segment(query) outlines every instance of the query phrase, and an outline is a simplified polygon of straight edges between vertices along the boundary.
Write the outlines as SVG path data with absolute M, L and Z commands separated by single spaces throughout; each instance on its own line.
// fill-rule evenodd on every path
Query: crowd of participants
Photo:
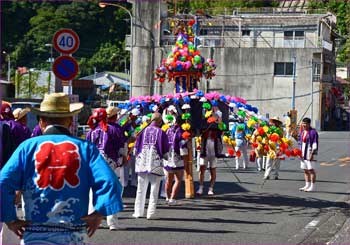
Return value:
M 310 118 L 303 118 L 299 134 L 291 128 L 289 117 L 285 125 L 277 116 L 269 119 L 230 103 L 229 117 L 233 128 L 223 130 L 217 127 L 201 129 L 199 133 L 184 137 L 189 128 L 182 113 L 190 107 L 187 103 L 181 108 L 171 105 L 162 108 L 155 105 L 147 115 L 140 106 L 128 110 L 114 107 L 94 109 L 87 123 L 90 129 L 86 135 L 86 140 L 98 149 L 99 157 L 93 154 L 86 157 L 86 161 L 96 176 L 90 177 L 93 184 L 89 183 L 85 189 L 89 194 L 84 193 L 82 199 L 88 199 L 88 210 L 85 222 L 89 224 L 89 219 L 94 219 L 87 227 L 88 234 L 92 235 L 102 216 L 107 216 L 107 224 L 111 230 L 119 230 L 118 213 L 122 210 L 121 201 L 123 189 L 129 185 L 137 188 L 132 217 L 152 219 L 156 216 L 156 210 L 159 194 L 163 196 L 169 205 L 177 205 L 185 168 L 192 157 L 197 166 L 198 176 L 197 195 L 204 195 L 205 172 L 208 170 L 210 174 L 209 188 L 206 193 L 210 196 L 215 196 L 216 169 L 219 157 L 234 157 L 235 169 L 247 169 L 249 160 L 255 163 L 257 172 L 265 171 L 263 179 L 268 180 L 272 174 L 274 180 L 278 180 L 281 161 L 289 157 L 300 159 L 305 178 L 305 186 L 300 188 L 301 191 L 311 192 L 315 190 L 316 173 L 315 164 L 318 147 L 318 134 L 311 126 Z M 8 187 L 14 166 L 20 167 L 26 159 L 18 156 L 24 149 L 31 148 L 31 153 L 26 157 L 35 158 L 35 167 L 40 162 L 38 154 L 32 157 L 33 151 L 40 151 L 43 147 L 38 150 L 38 144 L 43 141 L 65 142 L 57 137 L 53 140 L 55 134 L 70 134 L 59 130 L 48 134 L 48 129 L 71 126 L 71 122 L 65 123 L 61 118 L 70 118 L 80 111 L 51 114 L 50 110 L 45 111 L 45 98 L 38 111 L 39 123 L 32 131 L 26 126 L 26 114 L 31 110 L 27 108 L 12 110 L 10 104 L 2 102 L 0 132 L 1 136 L 0 153 L 1 168 L 10 164 L 1 175 L 1 188 Z M 103 171 L 113 171 L 119 180 L 115 187 L 95 186 L 101 175 L 99 167 L 104 158 Z M 24 203 L 34 197 L 25 198 L 26 188 L 22 182 L 11 187 L 16 194 L 3 196 L 3 198 L 12 198 L 15 205 L 21 203 L 21 192 L 24 192 Z M 12 217 L 2 218 L 2 222 L 10 223 L 9 228 L 22 238 L 26 223 L 16 223 L 11 227 Z M 222 123 L 222 112 L 218 110 L 210 110 L 209 116 L 218 124 Z M 115 198 L 114 208 L 100 207 L 106 205 L 104 198 Z M 37 168 L 31 171 L 32 178 L 40 178 L 40 172 Z M 149 204 L 145 213 L 145 207 L 147 190 L 150 184 Z M 55 182 L 43 186 L 35 186 L 40 190 L 60 184 Z M 86 151 L 92 150 L 85 145 L 79 150 Z M 107 191 L 106 195 L 96 194 L 102 190 Z M 50 96 L 64 97 L 64 94 L 54 94 Z M 65 231 L 66 227 L 54 227 Z M 82 156 L 88 152 L 80 152 L 82 161 Z M 25 140 L 38 137 L 38 140 Z M 46 227 L 43 231 L 52 232 Z M 109 170 L 104 169 L 107 162 Z M 70 137 L 65 141 L 73 141 Z M 30 230 L 35 235 L 35 229 Z M 116 193 L 109 193 L 114 189 Z M 40 222 L 45 223 L 41 217 Z M 111 177 L 111 182 L 116 181 Z

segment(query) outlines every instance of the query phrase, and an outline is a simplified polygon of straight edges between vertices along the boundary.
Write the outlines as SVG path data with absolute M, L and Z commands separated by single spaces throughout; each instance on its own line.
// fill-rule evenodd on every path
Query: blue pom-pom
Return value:
M 204 96 L 204 92 L 200 90 L 198 90 L 195 95 L 198 97 L 203 97 Z
M 142 101 L 141 104 L 142 107 L 145 108 L 147 107 L 148 103 L 144 101 Z
M 183 101 L 186 103 L 190 103 L 191 100 L 190 97 L 186 96 L 183 98 Z
M 212 106 L 218 106 L 218 101 L 216 100 L 212 100 L 211 102 Z
M 175 98 L 173 98 L 172 101 L 173 103 L 178 105 L 180 103 L 179 99 Z
M 162 97 L 160 100 L 161 105 L 162 104 L 166 102 L 166 98 Z
M 156 105 L 152 103 L 152 104 L 149 105 L 148 108 L 150 111 L 153 111 L 153 107 Z
M 225 103 L 227 102 L 227 100 L 225 96 L 223 95 L 221 95 L 220 98 L 221 101 Z

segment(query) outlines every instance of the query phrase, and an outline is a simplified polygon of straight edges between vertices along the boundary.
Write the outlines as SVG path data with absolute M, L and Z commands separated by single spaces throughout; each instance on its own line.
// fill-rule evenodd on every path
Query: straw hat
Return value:
M 107 117 L 110 118 L 118 114 L 118 113 L 121 109 L 116 107 L 110 106 L 109 107 L 108 106 L 106 110 L 107 114 Z
M 276 117 L 273 117 L 269 120 L 275 122 L 276 123 L 283 124 L 283 123 L 278 116 L 274 116 Z
M 40 105 L 40 108 L 36 108 L 32 107 L 31 110 L 34 113 L 40 116 L 57 118 L 58 117 L 67 117 L 72 116 L 79 113 L 82 109 L 84 105 L 82 104 L 84 103 L 70 103 L 69 100 L 69 96 L 64 93 L 52 93 L 50 94 L 45 94 L 44 98 Z
M 30 108 L 26 107 L 27 108 L 18 108 L 13 111 L 13 114 L 16 121 L 17 121 L 24 117 L 24 115 L 25 117 L 27 113 L 30 112 Z

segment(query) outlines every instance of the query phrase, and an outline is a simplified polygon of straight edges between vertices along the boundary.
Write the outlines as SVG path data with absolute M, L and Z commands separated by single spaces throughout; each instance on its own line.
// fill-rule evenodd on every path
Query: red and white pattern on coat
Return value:
M 35 169 L 38 175 L 35 182 L 40 189 L 44 189 L 50 186 L 53 190 L 61 190 L 66 183 L 71 187 L 75 187 L 79 185 L 80 180 L 77 174 L 80 167 L 80 157 L 77 145 L 70 142 L 64 142 L 56 144 L 52 142 L 45 142 L 40 145 L 38 150 L 35 154 Z

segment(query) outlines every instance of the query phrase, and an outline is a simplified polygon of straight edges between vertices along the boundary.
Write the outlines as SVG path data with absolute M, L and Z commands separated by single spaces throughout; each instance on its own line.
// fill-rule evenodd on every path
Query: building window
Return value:
M 313 63 L 313 82 L 318 82 L 320 81 L 321 65 L 320 63 Z
M 284 47 L 289 48 L 304 48 L 305 36 L 305 32 L 303 31 L 284 31 Z
M 292 76 L 293 74 L 293 63 L 291 62 L 275 62 L 274 65 L 274 75 L 277 76 Z
M 250 36 L 250 32 L 252 31 L 248 30 L 242 30 L 242 36 Z

